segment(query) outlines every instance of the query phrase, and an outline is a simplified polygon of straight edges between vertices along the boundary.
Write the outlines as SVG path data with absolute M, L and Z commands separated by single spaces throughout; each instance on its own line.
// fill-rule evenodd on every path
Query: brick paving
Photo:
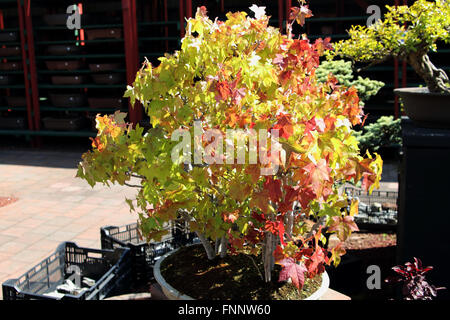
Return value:
M 62 241 L 74 241 L 80 246 L 95 248 L 100 248 L 100 227 L 108 225 L 122 225 L 135 222 L 138 217 L 130 212 L 124 198 L 132 198 L 137 190 L 116 185 L 109 187 L 99 185 L 92 188 L 85 181 L 75 177 L 77 164 L 81 159 L 81 153 L 48 151 L 30 151 L 0 150 L 0 197 L 14 196 L 18 201 L 0 208 L 0 284 L 9 279 L 18 277 L 52 253 Z

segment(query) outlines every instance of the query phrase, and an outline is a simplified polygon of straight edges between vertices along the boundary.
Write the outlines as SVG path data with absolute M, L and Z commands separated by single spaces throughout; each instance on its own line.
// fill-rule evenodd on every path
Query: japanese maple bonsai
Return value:
M 259 270 L 262 280 L 255 287 L 272 281 L 273 276 L 282 281 L 290 280 L 300 291 L 306 277 L 313 278 L 325 271 L 325 265 L 338 264 L 344 251 L 340 245 L 326 250 L 323 229 L 336 234 L 343 241 L 356 227 L 352 216 L 357 212 L 358 204 L 354 201 L 349 204 L 346 194 L 338 190 L 343 183 L 363 181 L 363 186 L 370 191 L 379 185 L 383 160 L 377 155 L 360 156 L 357 141 L 351 128 L 362 121 L 363 111 L 355 88 L 339 85 L 334 77 L 330 77 L 323 83 L 317 81 L 315 73 L 321 55 L 330 48 L 329 41 L 320 39 L 311 44 L 306 37 L 295 39 L 289 30 L 295 21 L 301 23 L 312 14 L 302 1 L 301 6 L 293 8 L 287 36 L 268 25 L 269 20 L 263 7 L 251 6 L 256 18 L 248 17 L 245 12 L 227 13 L 227 21 L 210 20 L 204 7 L 198 9 L 195 18 L 189 19 L 180 50 L 160 58 L 158 67 L 146 61 L 125 94 L 134 103 L 137 99 L 143 106 L 153 125 L 146 134 L 140 126 L 133 127 L 124 121 L 125 114 L 96 117 L 98 134 L 93 141 L 93 150 L 84 154 L 77 174 L 93 186 L 97 183 L 117 183 L 140 187 L 135 200 L 127 200 L 132 211 L 138 214 L 141 233 L 149 241 L 158 241 L 166 233 L 165 224 L 181 216 L 200 240 L 205 252 L 205 259 L 216 261 L 231 255 L 244 253 L 254 258 L 245 261 Z M 283 267 L 279 274 L 274 274 L 275 262 Z M 228 147 L 233 146 L 235 138 L 238 148 L 229 152 Z M 224 142 L 228 152 L 223 152 Z
M 437 48 L 437 42 L 442 41 L 448 43 L 450 39 L 450 2 L 443 0 L 430 1 L 422 0 L 417 0 L 410 6 L 386 6 L 388 11 L 385 15 L 383 20 L 379 20 L 370 26 L 354 26 L 348 31 L 350 38 L 336 43 L 334 54 L 350 59 L 355 62 L 363 62 L 372 65 L 384 62 L 392 58 L 396 58 L 406 61 L 423 80 L 428 88 L 403 88 L 394 90 L 402 99 L 405 105 L 405 111 L 410 118 L 422 123 L 438 123 L 450 125 L 450 92 L 449 79 L 445 71 L 436 67 L 431 61 L 428 55 L 430 51 L 435 52 Z

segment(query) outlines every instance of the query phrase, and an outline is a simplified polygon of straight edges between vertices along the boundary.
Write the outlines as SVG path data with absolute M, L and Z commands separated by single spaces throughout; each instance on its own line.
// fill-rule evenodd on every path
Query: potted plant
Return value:
M 161 272 L 169 284 L 186 296 L 197 299 L 238 298 L 301 298 L 309 295 L 316 290 L 306 289 L 309 281 L 320 287 L 326 265 L 337 265 L 344 251 L 340 245 L 326 250 L 324 231 L 337 234 L 342 241 L 358 226 L 352 221 L 359 205 L 355 202 L 348 203 L 346 194 L 338 190 L 344 182 L 357 182 L 363 179 L 363 187 L 371 191 L 378 186 L 381 174 L 382 161 L 378 154 L 361 156 L 351 127 L 361 123 L 363 114 L 356 89 L 339 85 L 333 76 L 323 83 L 317 81 L 315 71 L 319 64 L 319 58 L 330 46 L 328 39 L 310 42 L 306 37 L 295 39 L 290 31 L 295 20 L 302 24 L 311 13 L 303 1 L 293 9 L 287 35 L 268 25 L 269 19 L 263 7 L 251 6 L 256 17 L 250 17 L 244 12 L 227 13 L 227 21 L 210 20 L 204 7 L 198 9 L 195 18 L 189 19 L 180 50 L 160 58 L 158 67 L 146 61 L 125 94 L 132 102 L 141 101 L 152 125 L 146 134 L 138 124 L 135 128 L 125 122 L 125 114 L 117 112 L 113 115 L 96 118 L 98 134 L 93 141 L 93 150 L 84 154 L 77 175 L 91 183 L 116 183 L 139 187 L 136 199 L 127 200 L 131 210 L 138 214 L 141 233 L 148 241 L 160 239 L 166 233 L 165 224 L 181 216 L 198 237 L 202 244 L 172 253 L 162 265 Z M 223 282 L 208 287 L 216 287 L 216 297 L 198 289 L 204 278 L 219 282 L 224 273 L 231 287 L 226 290 Z M 239 296 L 245 279 L 251 290 Z M 171 274 L 179 275 L 177 285 L 167 279 Z M 246 277 L 251 272 L 255 277 Z
M 448 127 L 450 123 L 450 89 L 448 77 L 444 71 L 434 66 L 429 57 L 427 52 L 436 51 L 438 41 L 449 42 L 450 18 L 450 2 L 442 0 L 433 1 L 419 0 L 410 6 L 386 6 L 388 11 L 385 15 L 383 20 L 379 20 L 370 26 L 353 26 L 349 31 L 350 38 L 339 42 L 335 44 L 335 50 L 331 55 L 338 55 L 356 62 L 370 63 L 370 65 L 384 62 L 392 58 L 397 58 L 408 62 L 414 70 L 424 81 L 427 87 L 408 88 L 394 89 L 395 93 L 400 96 L 404 104 L 406 113 L 410 119 L 422 125 L 441 126 Z

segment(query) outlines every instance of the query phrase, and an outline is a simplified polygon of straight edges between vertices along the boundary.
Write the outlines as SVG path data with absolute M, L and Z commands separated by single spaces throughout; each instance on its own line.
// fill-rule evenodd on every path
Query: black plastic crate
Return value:
M 190 233 L 183 222 L 177 222 L 176 224 L 167 226 L 169 233 L 167 236 L 163 237 L 161 242 L 153 242 L 147 243 L 141 236 L 139 232 L 137 223 L 130 224 L 122 226 L 109 226 L 101 228 L 101 245 L 103 249 L 110 249 L 122 247 L 130 247 L 133 264 L 134 285 L 142 285 L 147 283 L 153 279 L 153 266 L 160 257 L 166 253 L 182 246 L 196 242 L 197 240 L 195 233 Z
M 132 283 L 131 256 L 129 248 L 116 248 L 113 250 L 103 250 L 78 247 L 74 242 L 63 242 L 58 247 L 54 253 L 21 276 L 17 279 L 9 279 L 2 284 L 3 296 L 3 300 L 32 300 L 36 299 L 55 300 L 100 300 L 104 298 L 124 293 L 127 293 Z M 87 290 L 76 295 L 70 294 L 66 294 L 62 297 L 56 297 L 45 295 L 51 292 L 55 291 L 57 287 L 72 277 L 75 270 L 79 270 L 82 278 L 86 277 L 95 280 L 95 284 L 87 288 Z

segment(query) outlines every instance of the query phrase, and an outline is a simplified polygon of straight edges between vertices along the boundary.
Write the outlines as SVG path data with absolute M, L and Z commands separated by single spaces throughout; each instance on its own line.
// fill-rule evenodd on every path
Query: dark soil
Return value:
M 0 197 L 0 207 L 3 207 L 7 205 L 17 201 L 19 199 L 12 197 Z
M 303 288 L 300 292 L 292 284 L 285 282 L 277 282 L 277 275 L 281 267 L 276 265 L 272 282 L 266 284 L 261 278 L 260 273 L 263 269 L 260 258 L 243 254 L 235 255 L 229 255 L 222 259 L 208 260 L 202 246 L 198 245 L 182 248 L 162 262 L 161 273 L 167 282 L 177 290 L 195 299 L 219 300 L 297 300 L 306 298 L 319 288 L 321 284 L 321 276 L 306 280 Z M 251 259 L 258 265 L 258 271 Z

